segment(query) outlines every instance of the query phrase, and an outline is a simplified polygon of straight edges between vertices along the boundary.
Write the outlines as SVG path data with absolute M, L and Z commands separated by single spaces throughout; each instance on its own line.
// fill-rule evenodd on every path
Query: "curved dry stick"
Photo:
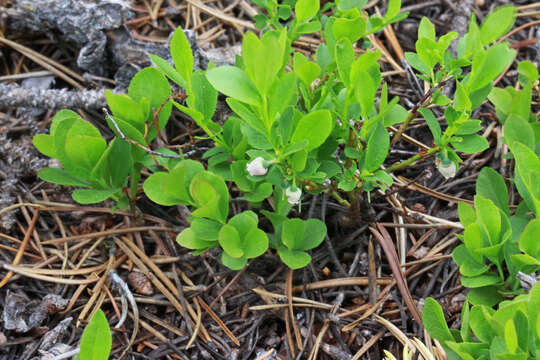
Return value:
M 398 287 L 403 298 L 412 315 L 418 324 L 422 326 L 422 321 L 420 313 L 413 300 L 402 272 L 401 271 L 396 251 L 391 238 L 386 229 L 381 225 L 377 223 L 378 231 L 372 227 L 368 227 L 383 249 L 390 265 Z

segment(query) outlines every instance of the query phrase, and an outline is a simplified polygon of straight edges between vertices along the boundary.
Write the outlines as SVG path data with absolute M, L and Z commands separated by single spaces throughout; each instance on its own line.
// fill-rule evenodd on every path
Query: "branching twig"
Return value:
M 118 134 L 121 138 L 123 140 L 127 141 L 143 150 L 148 153 L 152 155 L 159 156 L 167 158 L 180 159 L 182 159 L 182 157 L 178 155 L 167 154 L 158 152 L 145 147 L 145 146 L 127 137 L 121 130 L 116 122 L 113 118 L 109 113 L 106 108 L 102 108 L 107 117 L 113 124 Z

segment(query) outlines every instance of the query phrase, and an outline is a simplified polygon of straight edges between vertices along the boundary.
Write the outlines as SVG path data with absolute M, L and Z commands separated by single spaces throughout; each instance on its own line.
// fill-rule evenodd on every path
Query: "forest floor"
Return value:
M 437 350 L 408 309 L 392 275 L 388 260 L 368 229 L 368 219 L 375 218 L 396 247 L 405 280 L 417 308 L 422 309 L 423 300 L 430 295 L 442 304 L 450 326 L 456 326 L 466 294 L 451 256 L 462 228 L 457 215 L 457 201 L 473 199 L 478 171 L 486 165 L 509 177 L 510 162 L 501 156 L 501 126 L 490 103 L 485 104 L 472 116 L 482 120 L 490 149 L 465 158 L 456 178 L 445 180 L 437 170 L 432 157 L 399 173 L 400 180 L 386 196 L 373 196 L 361 219 L 350 216 L 347 210 L 325 195 L 305 197 L 300 216 L 321 218 L 328 226 L 328 238 L 313 252 L 310 266 L 292 273 L 271 250 L 252 261 L 241 272 L 226 269 L 212 250 L 196 257 L 175 242 L 176 233 L 187 223 L 182 208 L 156 206 L 142 195 L 137 204 L 143 216 L 124 211 L 111 212 L 107 201 L 99 206 L 81 206 L 72 201 L 69 189 L 40 181 L 35 172 L 51 163 L 31 145 L 34 134 L 46 133 L 55 113 L 65 107 L 76 111 L 110 139 L 113 135 L 106 125 L 101 109 L 106 105 L 104 89 L 124 92 L 133 73 L 150 64 L 147 53 L 168 57 L 167 37 L 179 26 L 193 30 L 193 48 L 202 68 L 211 60 L 218 64 L 233 63 L 244 32 L 253 30 L 257 6 L 247 0 L 136 0 L 132 1 L 0 0 L 0 264 L 0 359 L 56 359 L 78 347 L 83 329 L 95 310 L 102 308 L 113 328 L 113 358 L 126 351 L 128 359 L 383 359 L 385 349 L 399 357 L 404 339 L 418 338 Z M 401 105 L 410 110 L 424 94 L 410 85 L 402 70 L 403 51 L 413 51 L 420 19 L 428 16 L 440 35 L 452 31 L 465 33 L 471 12 L 480 20 L 492 9 L 509 1 L 469 0 L 403 1 L 403 11 L 410 11 L 409 17 L 371 38 L 372 45 L 384 50 L 381 68 L 391 96 L 399 96 Z M 517 61 L 540 62 L 539 9 L 530 1 L 513 1 L 521 10 L 508 40 L 518 52 L 518 60 L 498 79 L 498 87 L 517 85 Z M 200 130 L 181 113 L 175 111 L 163 135 L 171 145 L 179 145 L 198 160 L 209 144 L 197 139 Z M 390 164 L 415 154 L 418 148 L 403 140 L 392 148 L 388 160 Z M 431 136 L 423 122 L 416 122 L 407 132 L 408 137 L 430 146 Z M 124 310 L 125 295 L 117 284 L 126 281 L 136 303 L 121 326 L 115 328 Z M 307 35 L 294 44 L 299 51 L 313 55 L 321 39 Z M 370 13 L 386 9 L 386 0 L 370 0 L 365 10 Z M 245 201 L 231 201 L 235 213 L 249 206 Z M 229 116 L 225 104 L 221 101 L 217 122 Z M 110 275 L 113 268 L 121 280 Z

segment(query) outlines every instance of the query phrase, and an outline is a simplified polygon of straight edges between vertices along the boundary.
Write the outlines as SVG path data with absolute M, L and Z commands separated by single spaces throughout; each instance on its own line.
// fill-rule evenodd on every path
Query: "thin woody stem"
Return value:
M 428 90 L 428 91 L 422 98 L 410 111 L 406 119 L 392 139 L 391 145 L 395 145 L 395 144 L 399 139 L 402 135 L 420 108 L 425 105 L 428 100 L 433 94 L 436 90 L 444 86 L 449 80 L 453 78 L 453 76 L 450 76 L 433 87 Z
M 148 153 L 152 155 L 159 156 L 167 158 L 180 159 L 182 159 L 182 157 L 178 155 L 166 154 L 162 153 L 152 150 L 137 142 L 127 137 L 120 129 L 117 123 L 105 108 L 103 108 L 103 110 L 107 117 L 113 124 L 118 134 L 122 139 L 123 140 L 127 141 L 143 150 Z
M 423 153 L 419 153 L 413 156 L 408 159 L 398 163 L 396 163 L 385 169 L 386 172 L 389 173 L 411 165 L 422 158 L 426 157 L 435 153 L 439 151 L 439 147 L 433 147 L 435 148 L 430 148 L 427 152 Z

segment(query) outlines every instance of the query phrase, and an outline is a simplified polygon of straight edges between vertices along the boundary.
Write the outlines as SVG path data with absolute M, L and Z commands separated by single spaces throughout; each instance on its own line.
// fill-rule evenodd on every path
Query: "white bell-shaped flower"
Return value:
M 246 168 L 249 174 L 253 176 L 261 176 L 265 175 L 268 171 L 264 164 L 265 160 L 261 157 L 258 157 L 246 164 Z
M 447 179 L 451 178 L 455 176 L 457 171 L 457 167 L 454 161 L 448 159 L 446 160 L 438 161 L 437 166 L 438 169 L 442 176 L 446 179 Z
M 287 197 L 289 204 L 294 205 L 298 204 L 300 200 L 302 193 L 301 189 L 295 187 L 295 190 L 293 190 L 293 187 L 290 187 L 286 189 L 285 194 Z

